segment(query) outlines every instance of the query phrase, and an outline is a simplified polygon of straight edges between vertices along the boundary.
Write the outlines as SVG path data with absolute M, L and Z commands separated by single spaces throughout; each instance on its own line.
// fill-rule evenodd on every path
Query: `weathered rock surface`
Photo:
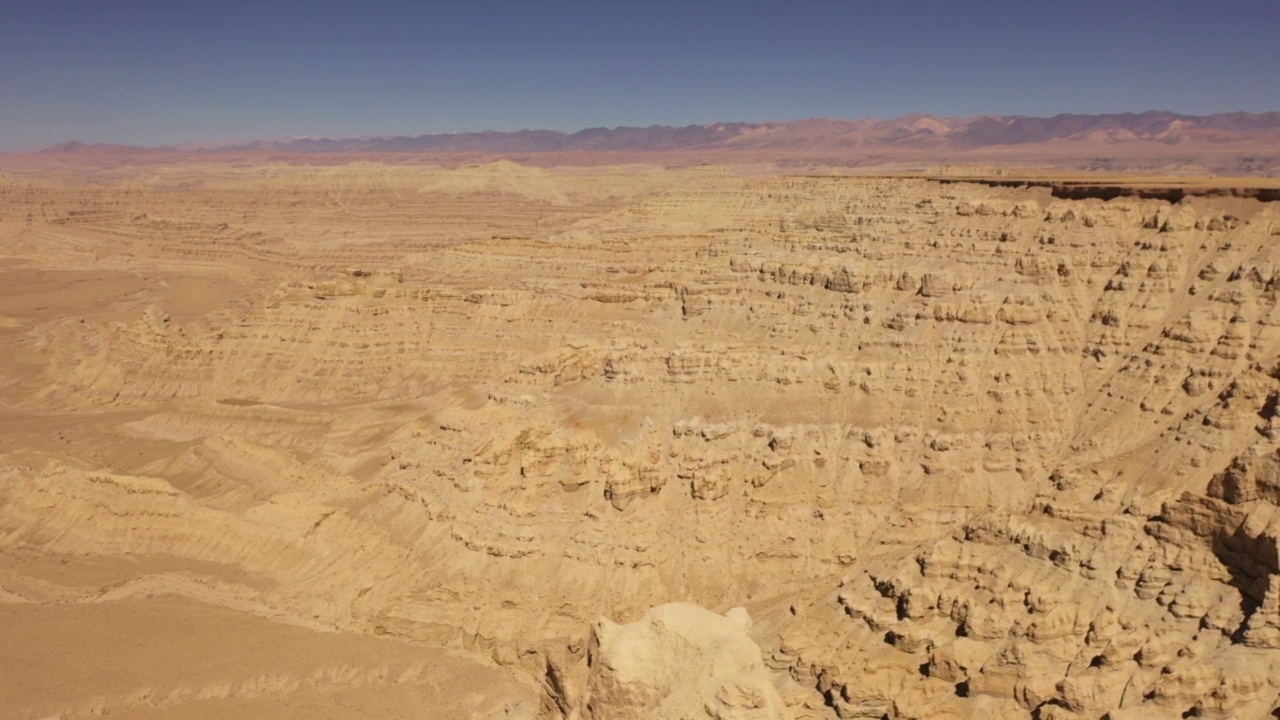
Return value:
M 89 613 L 104 602 L 168 594 L 301 628 L 439 648 L 504 692 L 492 712 L 589 717 L 588 700 L 608 693 L 586 673 L 596 619 L 636 617 L 671 602 L 750 610 L 770 682 L 795 718 L 1266 717 L 1280 705 L 1280 465 L 1274 420 L 1280 391 L 1280 208 L 1246 198 L 1064 200 L 1038 189 L 884 178 L 746 177 L 746 170 L 431 168 L 354 165 L 339 167 L 120 167 L 88 184 L 78 175 L 5 174 L 0 189 L 0 475 L 0 607 L 33 605 Z M 36 683 L 6 701 L 16 718 L 145 708 L 179 714 L 204 694 L 223 703 L 290 695 L 317 669 L 259 669 L 249 678 L 227 669 L 198 690 L 129 675 L 102 687 L 56 693 Z M 323 692 L 418 692 L 428 674 L 368 660 Z
M 621 720 L 649 718 L 706 718 L 710 720 L 782 720 L 792 718 L 766 673 L 759 647 L 749 638 L 750 620 L 745 610 L 737 607 L 723 617 L 693 604 L 679 603 L 659 606 L 634 623 L 619 625 L 604 618 L 594 626 L 588 663 L 590 667 L 585 705 L 586 717 L 592 720 Z

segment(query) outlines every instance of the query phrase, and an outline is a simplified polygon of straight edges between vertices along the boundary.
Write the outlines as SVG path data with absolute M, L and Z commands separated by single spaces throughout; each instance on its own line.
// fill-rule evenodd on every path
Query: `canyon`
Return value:
M 125 163 L 74 147 L 48 156 L 0 157 L 0 700 L 0 717 L 79 717 L 874 718 L 1273 718 L 1280 700 L 1280 190 L 1275 180 L 1107 175 L 965 167 L 865 172 L 751 163 L 522 164 L 513 162 L 249 161 L 218 153 Z

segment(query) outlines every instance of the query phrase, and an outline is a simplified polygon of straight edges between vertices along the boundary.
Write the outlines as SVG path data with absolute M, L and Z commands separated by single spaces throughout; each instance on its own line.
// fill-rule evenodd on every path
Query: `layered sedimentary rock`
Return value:
M 1251 198 L 1059 200 L 1046 189 L 845 177 L 753 177 L 727 169 L 532 170 L 506 165 L 450 170 L 377 166 L 142 169 L 88 185 L 69 177 L 12 177 L 0 183 L 0 336 L 4 341 L 0 446 L 0 602 L 103 604 L 153 593 L 319 630 L 445 649 L 512 684 L 502 712 L 589 718 L 591 630 L 602 616 L 628 623 L 669 602 L 749 608 L 768 679 L 795 718 L 1264 716 L 1280 704 L 1280 567 L 1276 559 L 1280 467 L 1273 425 L 1280 389 L 1277 300 L 1280 210 Z M 54 707 L 18 697 L 16 715 L 185 705 L 150 701 L 139 678 Z

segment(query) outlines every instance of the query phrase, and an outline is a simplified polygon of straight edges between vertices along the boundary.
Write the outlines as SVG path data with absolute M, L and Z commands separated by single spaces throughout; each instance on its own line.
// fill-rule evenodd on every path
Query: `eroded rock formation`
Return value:
M 585 705 L 586 717 L 592 720 L 620 720 L 650 718 L 706 718 L 710 720 L 789 720 L 790 716 L 766 672 L 758 646 L 749 638 L 750 618 L 744 608 L 734 608 L 723 617 L 687 602 L 659 606 L 632 624 L 618 625 L 604 618 L 593 627 Z
M 1047 189 L 882 178 L 752 177 L 727 169 L 530 170 L 508 166 L 447 170 L 361 165 L 324 168 L 128 168 L 91 185 L 69 176 L 16 175 L 0 180 L 0 334 L 8 348 L 0 390 L 0 606 L 87 608 L 166 595 L 299 627 L 439 649 L 506 690 L 495 712 L 591 717 L 588 700 L 609 694 L 585 672 L 598 618 L 630 622 L 672 601 L 750 610 L 769 683 L 795 718 L 1265 716 L 1280 705 L 1280 586 L 1276 411 L 1280 372 L 1276 204 L 1229 197 L 1063 199 Z M 95 690 L 0 698 L 19 718 L 162 707 L 177 714 L 204 691 L 126 677 Z M 297 688 L 314 668 L 292 668 L 275 685 L 215 671 L 208 702 L 265 702 L 265 687 Z M 370 663 L 354 682 L 320 684 L 376 694 L 404 669 Z M 404 671 L 404 690 L 431 675 Z

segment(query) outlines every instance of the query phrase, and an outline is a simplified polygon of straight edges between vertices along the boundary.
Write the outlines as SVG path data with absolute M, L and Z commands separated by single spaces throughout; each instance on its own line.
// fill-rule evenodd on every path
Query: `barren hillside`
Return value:
M 711 633 L 688 675 L 761 651 L 685 711 L 720 717 L 883 718 L 1269 717 L 1280 704 L 1280 308 L 1280 207 L 1264 183 L 1146 181 L 1161 192 L 1064 192 L 1062 182 L 972 182 L 980 178 L 771 176 L 730 168 L 464 166 L 221 164 L 212 161 L 74 170 L 62 163 L 0 165 L 0 713 L 4 717 L 626 717 L 647 702 L 626 683 L 656 675 L 619 647 L 692 648 L 683 634 Z M 676 602 L 731 615 L 708 620 Z

